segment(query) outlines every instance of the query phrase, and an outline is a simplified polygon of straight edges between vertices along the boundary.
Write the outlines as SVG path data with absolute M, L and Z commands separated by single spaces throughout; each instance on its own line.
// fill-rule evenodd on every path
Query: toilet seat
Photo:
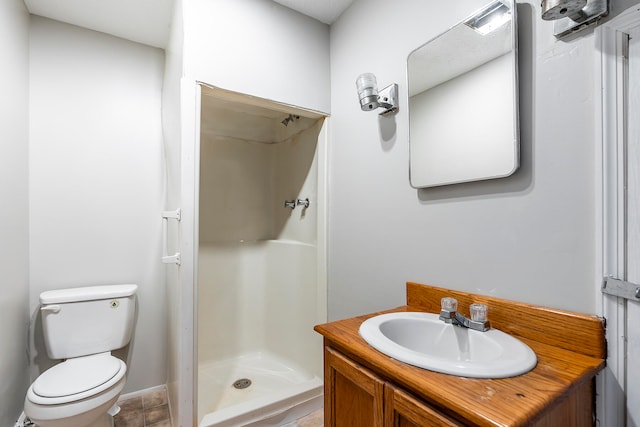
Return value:
M 39 376 L 28 390 L 27 398 L 34 403 L 44 405 L 62 404 L 76 401 L 93 396 L 109 388 L 123 378 L 126 372 L 126 365 L 121 360 L 114 357 L 109 353 L 102 353 L 93 355 L 69 359 L 52 367 Z

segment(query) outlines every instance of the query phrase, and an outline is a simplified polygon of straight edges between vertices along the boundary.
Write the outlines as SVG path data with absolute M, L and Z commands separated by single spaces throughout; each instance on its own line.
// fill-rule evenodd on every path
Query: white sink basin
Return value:
M 399 312 L 376 316 L 363 322 L 359 330 L 360 335 L 366 342 L 379 351 L 399 361 L 422 368 L 451 375 L 476 378 L 502 378 L 516 376 L 527 372 L 534 368 L 537 362 L 536 354 L 526 344 L 507 334 L 495 329 L 482 332 L 444 323 L 437 314 L 414 312 Z

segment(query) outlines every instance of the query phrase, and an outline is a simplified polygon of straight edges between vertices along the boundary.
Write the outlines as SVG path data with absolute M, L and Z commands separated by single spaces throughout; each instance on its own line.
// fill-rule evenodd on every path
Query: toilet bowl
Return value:
M 108 411 L 116 402 L 125 384 L 126 365 L 120 360 L 106 353 L 70 359 L 54 366 L 40 375 L 28 390 L 24 408 L 27 415 L 32 422 L 41 427 L 111 427 L 112 423 Z
M 67 289 L 45 292 L 40 296 L 43 330 L 47 352 L 50 358 L 64 360 L 45 371 L 30 385 L 25 399 L 24 414 L 38 427 L 113 427 L 112 411 L 125 384 L 127 367 L 123 361 L 111 355 L 111 350 L 121 348 L 129 342 L 134 318 L 136 285 L 112 285 L 107 286 Z

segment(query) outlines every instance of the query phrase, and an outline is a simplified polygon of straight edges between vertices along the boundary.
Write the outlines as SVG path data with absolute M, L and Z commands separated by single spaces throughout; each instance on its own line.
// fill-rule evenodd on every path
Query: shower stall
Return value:
M 199 158 L 194 162 L 199 169 L 195 233 L 197 250 L 194 274 L 197 316 L 195 331 L 197 354 L 196 421 L 199 427 L 250 425 L 279 426 L 300 417 L 322 406 L 322 340 L 313 330 L 313 325 L 326 321 L 325 190 L 325 117 L 318 113 L 212 87 L 200 85 Z

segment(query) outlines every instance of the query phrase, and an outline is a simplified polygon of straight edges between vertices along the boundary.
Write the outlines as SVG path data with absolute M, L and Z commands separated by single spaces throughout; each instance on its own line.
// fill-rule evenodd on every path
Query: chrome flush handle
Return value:
M 49 312 L 56 313 L 60 312 L 61 308 L 61 306 L 59 305 L 45 305 L 44 307 L 43 305 L 40 309 L 41 312 Z

